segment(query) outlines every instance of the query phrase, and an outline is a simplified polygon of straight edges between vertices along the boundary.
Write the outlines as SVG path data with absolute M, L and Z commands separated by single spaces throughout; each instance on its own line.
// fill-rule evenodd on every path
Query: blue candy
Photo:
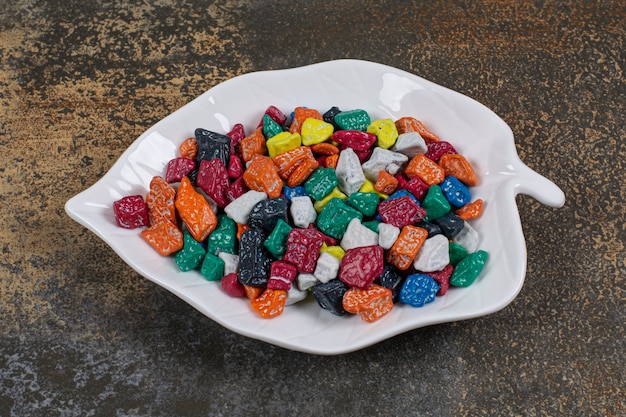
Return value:
M 444 195 L 451 205 L 457 207 L 461 207 L 470 202 L 471 198 L 470 193 L 468 187 L 455 177 L 453 176 L 449 176 L 444 179 L 440 186 Z
M 302 186 L 297 186 L 292 188 L 285 185 L 284 185 L 282 189 L 282 194 L 290 201 L 293 197 L 306 196 L 308 195 L 304 187 Z
M 434 301 L 439 288 L 439 286 L 435 280 L 429 276 L 424 274 L 412 274 L 407 277 L 403 285 L 399 295 L 399 300 L 401 303 L 408 304 L 414 307 L 421 307 L 425 304 Z

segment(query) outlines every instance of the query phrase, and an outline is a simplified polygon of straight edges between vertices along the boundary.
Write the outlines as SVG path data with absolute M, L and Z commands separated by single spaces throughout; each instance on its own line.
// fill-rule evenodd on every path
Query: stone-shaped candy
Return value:
M 384 255 L 383 250 L 380 246 L 374 245 L 375 246 L 360 247 L 347 250 L 341 262 L 341 269 L 339 275 L 339 279 L 348 286 L 363 289 L 368 288 L 374 281 L 378 277 L 382 274 L 384 265 Z
M 379 214 L 384 222 L 390 224 L 399 228 L 416 223 L 423 219 L 426 214 L 425 210 L 417 204 L 414 200 L 407 196 L 398 198 L 388 199 L 380 203 L 378 207 Z
M 368 127 L 366 132 L 376 135 L 377 139 L 377 144 L 379 148 L 385 149 L 389 149 L 395 144 L 398 137 L 398 132 L 394 122 L 390 117 L 386 119 L 380 119 L 372 121 Z
M 334 117 L 334 120 L 341 130 L 355 130 L 366 131 L 371 122 L 370 116 L 365 110 L 361 109 L 354 109 L 341 112 Z
M 380 285 L 372 284 L 369 288 L 365 289 L 351 288 L 344 294 L 343 301 L 343 306 L 346 311 L 353 314 L 357 314 L 365 321 L 369 323 L 376 321 L 391 311 L 394 305 L 391 290 Z
M 413 266 L 417 271 L 424 272 L 431 272 L 440 270 L 449 264 L 449 241 L 445 236 L 440 234 L 426 239 L 414 260 Z
M 282 259 L 295 265 L 299 273 L 310 273 L 314 272 L 320 249 L 323 243 L 323 234 L 314 229 L 304 229 L 294 228 L 289 234 L 287 240 L 287 249 Z
M 295 285 L 291 285 L 290 289 L 287 292 L 287 297 L 285 302 L 285 306 L 293 305 L 293 304 L 297 303 L 306 299 L 310 291 L 303 290 L 305 291 L 301 290 Z
M 345 147 L 349 147 L 355 151 L 366 151 L 372 147 L 378 138 L 374 134 L 362 131 L 354 130 L 338 130 L 332 134 L 331 140 Z
M 316 169 L 304 183 L 304 187 L 308 195 L 315 200 L 320 200 L 327 196 L 338 184 L 335 169 L 320 167 Z
M 334 119 L 336 115 L 337 115 L 342 112 L 341 111 L 338 106 L 333 106 L 323 114 L 323 120 L 328 123 L 332 124 L 335 130 L 339 130 L 340 128 L 339 127 L 336 123 Z
M 296 278 L 296 283 L 299 290 L 305 291 L 320 283 L 320 282 L 313 274 L 309 273 L 299 273 Z
M 465 225 L 465 221 L 458 216 L 451 211 L 436 219 L 431 222 L 437 225 L 441 228 L 443 234 L 449 239 L 454 239 L 463 229 Z
M 248 217 L 248 225 L 252 228 L 263 228 L 265 231 L 270 232 L 274 229 L 279 219 L 288 222 L 288 203 L 286 199 L 281 197 L 259 201 L 251 210 Z
M 448 264 L 442 269 L 438 271 L 426 272 L 424 273 L 429 276 L 435 280 L 439 286 L 439 289 L 436 296 L 442 296 L 446 294 L 449 288 L 450 284 L 450 279 L 454 269 L 452 265 Z
M 343 316 L 348 314 L 343 306 L 343 297 L 349 287 L 338 279 L 334 279 L 326 283 L 321 283 L 316 285 L 311 288 L 311 292 L 314 297 L 320 306 L 322 308 L 337 316 Z
M 238 224 L 247 224 L 250 212 L 257 203 L 268 198 L 266 193 L 253 190 L 249 190 L 227 205 L 224 209 L 225 213 Z
M 355 192 L 359 191 L 359 188 L 365 183 L 365 178 L 359 158 L 351 148 L 346 148 L 340 152 L 336 168 L 336 175 L 339 189 L 348 196 Z
M 202 264 L 206 252 L 201 243 L 195 240 L 188 231 L 184 230 L 183 233 L 183 247 L 175 255 L 175 262 L 183 272 L 189 271 L 198 267 Z
M 400 235 L 387 254 L 387 262 L 401 270 L 406 270 L 411 266 L 414 259 L 424 242 L 427 236 L 426 230 L 415 226 L 407 225 L 401 229 Z
M 240 248 L 239 269 L 239 279 L 242 284 L 255 287 L 266 287 L 270 274 L 272 259 L 263 244 L 266 238 L 265 232 L 261 229 L 247 229 L 241 236 L 239 244 Z
M 244 181 L 247 187 L 253 190 L 265 192 L 269 198 L 275 198 L 279 197 L 283 186 L 283 183 L 276 170 L 276 168 L 271 158 L 263 155 L 254 155 L 243 175 Z
M 217 255 L 221 252 L 225 252 L 234 254 L 236 251 L 236 239 L 237 227 L 235 221 L 223 214 L 219 214 L 218 217 L 217 227 L 212 231 L 207 240 L 207 252 L 212 254 Z
M 334 128 L 332 124 L 326 122 L 315 118 L 307 118 L 302 124 L 301 131 L 302 145 L 309 146 L 327 141 L 333 133 Z
M 426 150 L 425 155 L 428 159 L 437 162 L 443 154 L 454 154 L 458 153 L 454 147 L 450 143 L 446 141 L 430 141 L 426 143 L 427 147 L 427 152 Z
M 386 170 L 389 165 L 403 166 L 407 163 L 408 157 L 403 154 L 378 147 L 376 147 L 367 162 L 363 163 L 362 169 L 365 176 L 369 181 L 376 182 L 378 178 L 378 173 L 382 170 Z
M 450 265 L 455 266 L 463 259 L 468 255 L 468 251 L 463 246 L 456 242 L 450 240 L 449 245 L 449 249 Z
M 272 262 L 270 270 L 270 277 L 267 284 L 267 288 L 284 290 L 287 291 L 291 288 L 291 284 L 296 277 L 297 273 L 295 266 L 289 263 L 282 261 L 278 260 L 273 262 Z
M 229 204 L 250 190 L 248 188 L 245 184 L 242 177 L 239 177 L 239 178 L 231 183 L 225 192 L 225 197 Z
M 342 239 L 349 222 L 356 218 L 362 220 L 363 216 L 361 212 L 351 207 L 343 200 L 339 198 L 332 198 L 321 211 L 318 217 L 317 225 L 322 232 L 334 238 L 338 239 Z
M 135 228 L 149 225 L 149 220 L 148 209 L 141 195 L 133 195 L 124 197 L 114 202 L 113 207 L 114 214 L 117 225 L 124 228 L 133 229 Z
M 394 145 L 391 149 L 392 151 L 404 154 L 406 156 L 410 159 L 418 154 L 422 154 L 426 153 L 428 149 L 425 140 L 416 132 L 407 132 L 399 135 Z
M 262 128 L 263 130 L 263 134 L 267 140 L 283 132 L 282 126 L 271 118 L 271 116 L 266 113 L 263 117 L 263 124 Z
M 397 300 L 404 281 L 404 276 L 393 266 L 389 264 L 385 263 L 383 273 L 374 281 L 382 286 L 391 290 L 392 294 L 392 301 L 396 302 Z
M 193 159 L 178 157 L 180 158 L 174 158 L 168 162 L 165 179 L 168 183 L 179 182 L 183 177 L 188 175 L 190 172 L 196 168 L 196 163 Z
M 142 230 L 140 236 L 162 256 L 166 256 L 176 252 L 183 247 L 183 234 L 174 224 L 166 220 L 161 220 L 160 222 L 152 225 L 146 229 Z
M 221 208 L 225 207 L 227 205 L 227 201 L 225 193 L 230 185 L 227 169 L 220 159 L 216 159 L 210 160 L 204 160 L 200 162 L 196 184 L 202 190 Z
M 239 257 L 238 255 L 226 252 L 219 252 L 218 257 L 224 261 L 224 275 L 232 273 L 237 273 L 239 270 Z
M 207 253 L 204 258 L 201 267 L 200 271 L 203 276 L 210 281 L 216 281 L 221 280 L 224 275 L 224 261 L 217 256 Z
M 466 287 L 470 285 L 475 281 L 482 271 L 488 258 L 488 253 L 482 250 L 470 254 L 457 264 L 450 278 L 450 285 L 461 287 Z
M 341 247 L 347 251 L 354 248 L 367 246 L 378 245 L 379 241 L 378 234 L 361 224 L 359 219 L 355 218 L 350 221 L 341 241 Z
M 425 304 L 434 301 L 437 293 L 439 290 L 439 286 L 433 278 L 425 274 L 411 274 L 406 279 L 400 292 L 399 301 L 404 304 L 408 304 L 414 307 L 421 307 Z
M 381 222 L 378 226 L 378 243 L 383 249 L 387 250 L 391 248 L 400 234 L 400 228 L 394 226 L 387 223 Z
M 448 201 L 444 195 L 439 185 L 433 185 L 429 187 L 428 192 L 422 203 L 422 207 L 426 210 L 427 214 L 426 218 L 429 222 L 440 217 L 447 213 L 451 211 L 451 207 Z
M 317 280 L 324 283 L 336 278 L 338 274 L 340 266 L 340 260 L 335 257 L 327 252 L 321 252 L 317 260 L 316 266 L 315 270 L 313 274 Z
M 159 223 L 163 220 L 171 222 L 173 224 L 177 224 L 175 204 L 176 190 L 160 176 L 156 176 L 152 178 L 149 186 L 149 190 L 146 196 L 146 203 L 148 210 L 149 224 L 152 225 Z
M 283 313 L 285 304 L 286 303 L 287 293 L 285 290 L 267 288 L 257 297 L 252 300 L 250 306 L 256 312 L 263 318 L 272 318 L 280 315 Z
M 479 240 L 479 236 L 477 231 L 471 227 L 468 222 L 464 222 L 463 229 L 454 237 L 454 241 L 462 246 L 470 253 L 475 252 L 478 247 Z
M 269 252 L 276 258 L 281 258 L 284 254 L 287 248 L 287 238 L 292 229 L 292 228 L 288 223 L 279 218 L 274 228 L 268 237 L 264 242 L 264 245 Z
M 379 198 L 378 194 L 373 192 L 363 192 L 359 191 L 351 194 L 348 198 L 347 201 L 349 205 L 355 208 L 365 215 L 369 217 L 374 215 L 378 206 Z
M 187 228 L 195 239 L 200 242 L 206 239 L 210 233 L 214 230 L 217 225 L 217 218 L 215 214 L 207 201 L 201 194 L 196 191 L 188 178 L 184 177 L 181 181 L 175 200 L 175 204 L 177 212 Z
M 198 127 L 195 131 L 196 142 L 198 149 L 196 157 L 196 161 L 199 163 L 204 160 L 220 159 L 224 166 L 228 166 L 230 154 L 230 145 L 231 139 L 229 136 L 204 129 Z
M 317 213 L 311 200 L 308 196 L 301 196 L 299 197 L 295 197 L 291 199 L 290 212 L 293 222 L 296 227 L 307 228 L 311 223 L 315 222 L 317 217 Z
M 245 297 L 245 290 L 243 284 L 240 283 L 238 279 L 237 274 L 233 273 L 229 273 L 224 276 L 221 281 L 221 286 L 224 291 L 229 295 L 233 297 Z
M 449 202 L 454 207 L 458 208 L 463 206 L 471 201 L 471 197 L 470 192 L 467 186 L 460 181 L 454 176 L 447 176 L 444 180 L 440 185 L 442 191 L 445 197 Z

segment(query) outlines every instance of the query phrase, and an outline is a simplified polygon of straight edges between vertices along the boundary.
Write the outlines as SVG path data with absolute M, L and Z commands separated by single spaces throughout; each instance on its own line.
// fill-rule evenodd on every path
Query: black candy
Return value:
M 422 220 L 416 224 L 416 226 L 426 230 L 428 233 L 428 237 L 431 237 L 443 233 L 441 228 L 437 225 L 433 223 Z
M 230 145 L 231 139 L 229 136 L 210 131 L 202 128 L 198 128 L 195 130 L 195 134 L 198 150 L 196 160 L 199 166 L 201 161 L 205 160 L 209 161 L 213 159 L 219 158 L 224 164 L 228 168 L 230 155 Z
M 252 228 L 261 228 L 270 233 L 275 227 L 279 219 L 281 219 L 288 223 L 288 201 L 284 198 L 280 197 L 276 198 L 263 200 L 256 204 L 252 209 L 249 216 L 248 225 Z
M 436 219 L 432 220 L 432 224 L 433 223 L 440 227 L 444 235 L 449 239 L 453 239 L 464 227 L 464 220 L 452 212 L 449 212 Z
M 239 263 L 239 280 L 242 284 L 257 287 L 266 287 L 268 281 L 270 277 L 270 271 L 272 260 L 271 256 L 263 244 L 267 236 L 265 232 L 261 229 L 249 229 L 244 232 L 240 238 Z
M 338 279 L 334 279 L 324 283 L 318 284 L 312 287 L 311 292 L 320 306 L 322 308 L 337 316 L 343 316 L 349 313 L 343 308 L 343 297 L 349 287 Z
M 405 278 L 400 273 L 397 268 L 392 265 L 385 263 L 383 272 L 377 280 L 379 285 L 389 289 L 392 291 L 392 299 L 394 303 L 396 302 Z
M 338 107 L 334 106 L 333 105 L 328 111 L 323 114 L 323 119 L 326 123 L 330 123 L 334 126 L 335 130 L 340 130 L 339 126 L 335 123 L 334 119 L 337 114 L 341 113 L 341 111 Z

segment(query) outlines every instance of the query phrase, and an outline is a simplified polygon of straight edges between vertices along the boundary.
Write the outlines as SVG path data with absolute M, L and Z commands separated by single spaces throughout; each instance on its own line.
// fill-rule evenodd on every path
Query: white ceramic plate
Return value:
M 328 355 L 354 351 L 407 331 L 432 324 L 468 319 L 493 313 L 503 308 L 515 298 L 523 284 L 526 267 L 526 247 L 514 196 L 520 193 L 529 195 L 550 206 L 559 207 L 564 204 L 564 193 L 555 185 L 523 164 L 516 153 L 512 131 L 504 121 L 483 105 L 465 96 L 409 73 L 387 66 L 359 60 L 338 60 L 291 69 L 252 73 L 234 78 L 216 86 L 146 131 L 127 149 L 101 180 L 67 202 L 65 207 L 69 216 L 102 238 L 129 265 L 141 275 L 172 292 L 212 319 L 235 332 L 293 350 Z M 287 307 L 282 315 L 269 321 L 254 314 L 245 300 L 230 297 L 221 290 L 219 283 L 206 281 L 198 272 L 181 272 L 171 257 L 161 257 L 141 239 L 139 229 L 129 230 L 115 226 L 112 203 L 126 195 L 146 194 L 152 176 L 164 175 L 167 162 L 176 156 L 179 144 L 199 127 L 226 134 L 235 123 L 242 123 L 249 134 L 270 104 L 288 113 L 298 106 L 307 106 L 324 112 L 333 105 L 345 110 L 359 108 L 367 110 L 373 119 L 415 116 L 444 140 L 451 142 L 471 162 L 479 177 L 480 184 L 472 189 L 473 198 L 481 198 L 486 202 L 483 216 L 471 222 L 480 235 L 479 247 L 490 254 L 487 265 L 476 282 L 468 288 L 451 288 L 446 295 L 421 308 L 398 305 L 386 316 L 374 323 L 367 324 L 357 316 L 337 317 L 320 308 L 312 297 L 302 303 Z

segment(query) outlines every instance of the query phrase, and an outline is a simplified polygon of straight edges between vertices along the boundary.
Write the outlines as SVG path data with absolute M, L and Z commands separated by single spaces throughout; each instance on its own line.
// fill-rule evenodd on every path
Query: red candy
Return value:
M 426 211 L 421 207 L 409 196 L 403 196 L 403 197 L 388 199 L 380 203 L 378 207 L 379 214 L 384 222 L 399 228 L 416 223 L 423 219 L 426 215 Z
M 141 195 L 136 195 L 132 196 L 127 196 L 113 203 L 113 207 L 115 218 L 117 225 L 124 228 L 133 229 L 137 227 L 149 225 L 148 209 Z
M 427 141 L 426 144 L 428 149 L 424 156 L 436 162 L 442 155 L 447 154 L 456 154 L 458 153 L 454 147 L 449 143 L 445 141 Z
M 292 281 L 296 278 L 297 272 L 296 267 L 291 264 L 287 262 L 281 261 L 275 261 L 271 263 L 270 274 L 270 278 L 267 284 L 267 288 L 274 289 L 283 290 L 288 291 L 291 287 Z
M 168 162 L 168 165 L 165 178 L 167 183 L 179 182 L 192 171 L 196 167 L 196 163 L 193 159 L 183 158 L 174 158 Z
M 366 151 L 372 147 L 378 138 L 374 134 L 362 131 L 352 130 L 341 130 L 332 134 L 331 140 L 336 142 L 343 146 L 339 148 L 349 147 L 356 151 Z
M 322 233 L 314 229 L 299 229 L 295 228 L 289 232 L 287 240 L 287 249 L 282 260 L 292 263 L 296 267 L 298 272 L 303 273 L 312 273 L 315 269 L 317 259 L 319 255 L 319 251 L 324 241 Z
M 429 272 L 425 272 L 426 275 L 428 275 L 435 280 L 440 287 L 437 293 L 437 296 L 441 296 L 445 295 L 450 285 L 449 280 L 455 268 L 449 264 L 440 271 Z
M 378 277 L 383 273 L 384 265 L 384 252 L 382 247 L 375 245 L 371 246 L 359 247 L 347 250 L 341 262 L 341 269 L 338 278 L 348 286 L 363 289 L 367 289 L 373 282 Z
M 204 191 L 220 207 L 225 207 L 228 202 L 225 194 L 230 185 L 226 168 L 220 159 L 216 158 L 209 161 L 203 160 L 200 165 L 196 182 L 196 185 Z
M 221 279 L 221 285 L 223 290 L 229 295 L 233 297 L 245 297 L 246 295 L 245 289 L 243 285 L 239 282 L 238 277 L 236 273 L 230 273 L 226 275 Z

